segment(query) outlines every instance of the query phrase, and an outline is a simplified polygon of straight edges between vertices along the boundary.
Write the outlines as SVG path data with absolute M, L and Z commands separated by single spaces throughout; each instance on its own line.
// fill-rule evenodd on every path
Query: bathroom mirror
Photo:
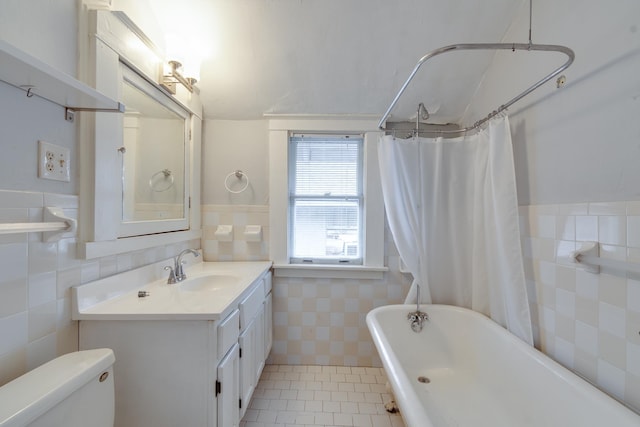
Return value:
M 188 229 L 188 173 L 188 143 L 190 114 L 171 98 L 124 64 L 122 64 L 122 101 L 126 107 L 123 117 L 123 138 L 124 144 L 120 149 L 122 161 L 122 204 L 120 237 Z

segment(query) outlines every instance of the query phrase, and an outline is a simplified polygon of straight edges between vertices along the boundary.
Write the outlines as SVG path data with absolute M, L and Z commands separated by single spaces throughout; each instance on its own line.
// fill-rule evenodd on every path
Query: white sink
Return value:
M 111 276 L 72 288 L 72 319 L 78 320 L 219 320 L 228 313 L 229 307 L 239 303 L 248 287 L 271 267 L 271 262 L 199 262 L 187 266 L 185 272 L 188 278 L 184 281 L 169 285 L 164 267 L 173 260 L 170 259 Z M 140 291 L 147 292 L 149 296 L 139 297 Z
M 239 283 L 239 279 L 237 276 L 227 275 L 221 275 L 215 274 L 213 275 L 209 275 L 192 278 L 189 278 L 182 282 L 177 284 L 180 290 L 189 292 L 212 291 L 218 291 L 226 287 L 235 285 Z

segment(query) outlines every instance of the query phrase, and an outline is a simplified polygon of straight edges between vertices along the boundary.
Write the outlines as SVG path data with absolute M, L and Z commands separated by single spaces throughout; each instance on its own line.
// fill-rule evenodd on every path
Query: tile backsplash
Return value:
M 592 274 L 570 260 L 570 254 L 585 241 L 599 241 L 601 257 L 640 263 L 640 202 L 615 202 L 525 206 L 520 207 L 520 227 L 526 279 L 529 292 L 536 347 L 557 361 L 636 410 L 640 410 L 640 276 L 603 268 L 600 274 Z M 390 270 L 382 280 L 313 279 L 274 278 L 274 346 L 268 362 L 278 364 L 303 364 L 369 366 L 379 366 L 379 361 L 364 320 L 369 309 L 380 305 L 401 303 L 410 285 L 410 276 L 399 272 L 397 251 L 388 230 L 385 235 L 385 261 Z M 205 260 L 268 259 L 268 245 L 251 247 L 254 243 L 243 242 L 241 235 L 234 234 L 234 242 L 217 242 L 214 235 L 216 225 L 229 224 L 238 229 L 252 221 L 267 227 L 265 241 L 268 237 L 268 207 L 255 206 L 247 207 L 212 205 L 203 208 L 205 230 Z
M 268 363 L 277 364 L 294 364 L 357 366 L 382 366 L 365 322 L 366 313 L 377 306 L 402 303 L 411 283 L 411 276 L 398 272 L 399 258 L 387 228 L 385 242 L 385 263 L 390 270 L 379 280 L 328 279 L 273 277 L 273 312 L 274 334 L 273 348 Z M 269 207 L 253 205 L 204 205 L 203 210 L 203 247 L 204 259 L 208 261 L 222 261 L 269 260 Z M 262 225 L 264 239 L 260 242 L 248 242 L 242 233 L 246 225 Z M 221 240 L 214 234 L 219 225 L 233 225 L 232 241 Z
M 263 205 L 202 205 L 203 237 L 202 241 L 204 261 L 264 261 L 269 260 L 269 241 L 270 237 L 269 216 L 269 206 Z M 262 233 L 260 241 L 251 241 L 244 234 L 245 226 L 261 226 Z M 215 234 L 218 226 L 232 226 L 232 235 L 228 237 L 220 237 Z
M 530 297 L 536 347 L 635 410 L 640 410 L 640 274 L 603 268 L 599 274 L 590 273 L 570 260 L 570 256 L 584 241 L 598 241 L 602 258 L 640 263 L 640 202 L 614 202 L 525 206 L 520 207 L 520 227 L 526 279 Z M 0 385 L 56 356 L 77 349 L 77 323 L 71 320 L 70 287 L 166 259 L 186 247 L 198 248 L 199 240 L 85 261 L 76 257 L 76 238 L 67 238 L 55 243 L 42 242 L 40 233 L 0 235 L 0 354 Z M 379 360 L 364 320 L 367 312 L 376 306 L 403 302 L 411 277 L 398 271 L 398 254 L 388 230 L 385 239 L 385 261 L 390 270 L 379 280 L 274 278 L 274 345 L 268 363 L 361 366 L 380 366 Z M 268 206 L 206 205 L 202 207 L 203 221 L 202 247 L 206 261 L 268 260 L 269 234 Z M 0 191 L 0 223 L 42 222 L 43 206 L 61 206 L 70 217 L 77 217 L 77 196 L 31 192 Z M 248 241 L 243 234 L 245 225 L 262 225 L 262 241 Z M 214 234 L 218 225 L 233 225 L 232 241 L 219 241 Z
M 409 289 L 410 277 L 392 269 L 380 280 L 288 278 L 274 277 L 273 315 L 274 331 L 273 347 L 268 363 L 297 365 L 302 364 L 373 367 L 380 367 L 381 363 L 367 327 L 365 318 L 368 312 L 379 306 L 402 303 Z M 397 255 L 390 258 L 397 261 Z
M 41 233 L 19 233 L 15 234 L 0 234 L 0 346 L 0 386 L 5 383 L 55 357 L 78 349 L 78 339 L 77 322 L 71 320 L 71 287 L 159 261 L 171 257 L 186 247 L 199 248 L 199 240 L 95 259 L 87 260 L 79 259 L 76 255 L 76 237 L 66 238 L 54 243 L 42 242 Z M 33 192 L 0 190 L 0 223 L 43 222 L 43 206 L 55 206 L 63 208 L 66 215 L 77 219 L 78 205 L 78 196 Z
M 590 273 L 582 266 L 571 261 L 571 254 L 586 241 L 599 241 L 600 257 L 640 264 L 640 202 L 623 202 L 521 206 L 520 211 L 521 239 L 537 348 L 635 410 L 640 412 L 640 274 L 609 268 L 602 268 L 599 274 Z

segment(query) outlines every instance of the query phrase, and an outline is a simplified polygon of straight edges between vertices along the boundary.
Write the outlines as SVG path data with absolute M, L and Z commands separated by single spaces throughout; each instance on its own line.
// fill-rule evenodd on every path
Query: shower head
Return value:
M 415 122 L 423 122 L 427 120 L 430 116 L 429 112 L 426 108 L 423 103 L 419 103 L 415 114 L 411 115 L 409 118 L 410 121 Z
M 423 103 L 419 103 L 417 113 L 417 117 L 419 120 L 423 120 L 423 121 L 428 119 L 430 115 Z

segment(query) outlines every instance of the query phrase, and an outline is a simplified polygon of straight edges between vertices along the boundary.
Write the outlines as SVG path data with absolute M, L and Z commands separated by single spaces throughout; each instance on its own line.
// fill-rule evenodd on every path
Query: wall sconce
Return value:
M 198 81 L 194 78 L 185 77 L 181 74 L 182 64 L 178 61 L 170 60 L 164 67 L 162 79 L 160 85 L 167 89 L 172 94 L 176 94 L 176 84 L 181 83 L 185 88 L 191 92 L 193 92 L 193 85 Z

